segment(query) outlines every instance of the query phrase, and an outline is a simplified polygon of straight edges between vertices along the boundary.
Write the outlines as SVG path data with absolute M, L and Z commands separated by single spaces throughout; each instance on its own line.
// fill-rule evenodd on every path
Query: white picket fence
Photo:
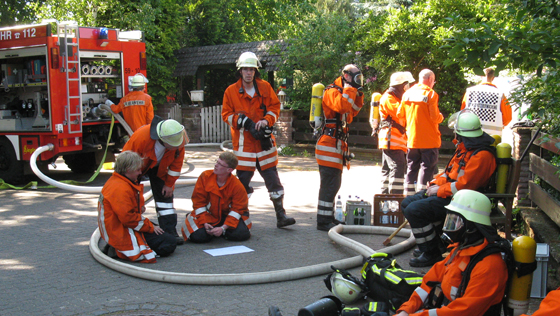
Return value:
M 231 140 L 230 128 L 228 124 L 223 121 L 221 116 L 222 110 L 222 104 L 217 106 L 209 107 L 203 107 L 201 110 L 201 141 L 204 143 L 220 143 L 226 140 Z
M 171 107 L 169 112 L 168 115 L 168 119 L 173 119 L 177 121 L 178 122 L 182 122 L 182 115 L 181 106 L 178 104 L 174 105 L 176 106 Z

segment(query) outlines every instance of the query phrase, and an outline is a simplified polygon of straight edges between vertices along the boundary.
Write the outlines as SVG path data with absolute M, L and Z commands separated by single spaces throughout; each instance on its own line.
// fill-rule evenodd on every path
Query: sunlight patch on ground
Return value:
M 22 264 L 19 260 L 11 259 L 0 259 L 0 270 L 25 270 L 33 269 L 36 267 L 30 265 Z
M 29 220 L 39 219 L 43 217 L 42 216 L 38 216 L 32 215 L 25 216 L 21 215 L 23 216 L 15 216 L 10 218 L 6 218 L 1 221 L 0 222 L 0 226 L 5 226 L 3 227 L 12 226 L 18 226 L 27 224 L 25 222 Z
M 66 209 L 57 214 L 64 213 L 71 214 L 75 216 L 75 215 L 80 216 L 88 216 L 97 217 L 98 213 L 97 210 L 93 211 L 83 211 Z M 58 215 L 58 218 L 63 219 L 70 219 L 70 217 L 68 216 Z

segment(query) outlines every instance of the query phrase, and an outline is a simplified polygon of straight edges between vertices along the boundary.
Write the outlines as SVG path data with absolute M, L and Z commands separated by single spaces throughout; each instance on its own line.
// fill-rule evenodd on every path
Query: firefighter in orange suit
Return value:
M 336 79 L 334 83 L 326 87 L 323 97 L 322 106 L 325 119 L 325 125 L 316 145 L 315 153 L 320 173 L 320 185 L 317 210 L 317 230 L 327 231 L 339 223 L 334 218 L 334 201 L 341 184 L 342 169 L 345 164 L 349 167 L 349 160 L 350 156 L 347 141 L 350 124 L 363 106 L 363 94 L 361 90 L 363 82 L 363 77 L 358 67 L 352 64 L 345 66 L 340 77 Z
M 407 195 L 413 195 L 416 191 L 416 181 L 425 189 L 427 182 L 431 180 L 437 167 L 439 151 L 439 147 L 441 147 L 441 134 L 438 126 L 443 120 L 443 116 L 439 110 L 438 103 L 439 97 L 437 93 L 432 89 L 435 83 L 435 75 L 430 69 L 423 69 L 419 75 L 419 82 L 404 93 L 398 114 L 400 120 L 406 123 L 407 145 L 408 149 L 407 162 L 407 173 L 405 179 L 405 191 Z
M 250 238 L 251 223 L 249 217 L 247 192 L 241 182 L 232 172 L 237 166 L 238 160 L 232 152 L 223 152 L 219 157 L 213 170 L 204 171 L 198 179 L 192 195 L 193 211 L 186 217 L 185 224 L 182 229 L 184 239 L 197 243 L 203 243 L 211 241 L 215 237 L 222 237 L 234 241 L 243 241 Z
M 450 121 L 455 130 L 457 148 L 452 158 L 442 173 L 435 176 L 426 190 L 421 190 L 415 195 L 406 197 L 401 204 L 404 215 L 409 222 L 419 249 L 414 251 L 415 258 L 410 259 L 410 265 L 414 267 L 421 267 L 430 266 L 442 259 L 439 234 L 441 230 L 441 225 L 447 213 L 445 206 L 449 204 L 453 195 L 461 189 L 481 190 L 489 184 L 490 179 L 496 168 L 495 147 L 490 146 L 494 143 L 494 138 L 482 131 L 480 121 L 474 113 L 466 110 L 453 115 Z
M 250 182 L 257 169 L 264 180 L 275 210 L 278 228 L 295 224 L 295 219 L 286 216 L 286 212 L 283 206 L 284 190 L 279 178 L 277 169 L 278 157 L 274 136 L 272 134 L 273 126 L 277 120 L 280 112 L 280 102 L 269 83 L 261 79 L 258 68 L 262 66 L 256 55 L 251 52 L 243 52 L 237 61 L 238 70 L 236 74 L 239 80 L 227 88 L 224 94 L 222 116 L 223 120 L 230 125 L 234 154 L 238 157 L 237 175 L 250 197 L 253 192 Z
M 397 112 L 404 92 L 409 89 L 411 83 L 415 80 L 410 72 L 396 72 L 391 75 L 390 80 L 390 86 L 380 99 L 379 104 L 380 125 L 378 135 L 378 148 L 382 150 L 382 176 L 383 182 L 381 194 L 403 194 L 404 188 L 404 176 L 406 172 L 406 164 L 407 142 L 405 127 L 406 123 L 401 121 L 397 116 Z
M 118 113 L 122 111 L 124 119 L 128 125 L 129 125 L 133 132 L 144 125 L 150 124 L 154 117 L 153 105 L 151 96 L 143 92 L 145 84 L 149 81 L 141 74 L 136 74 L 132 79 L 130 85 L 133 90 L 120 100 L 120 101 L 116 106 L 112 101 L 108 100 L 105 103 L 110 106 L 113 112 Z
M 536 310 L 531 316 L 543 316 L 560 315 L 560 288 L 552 291 L 548 293 L 544 299 L 542 300 L 538 310 Z M 527 316 L 525 313 L 520 316 Z
M 505 95 L 492 83 L 495 77 L 495 71 L 492 67 L 484 69 L 485 77 L 485 81 L 478 85 L 467 89 L 462 102 L 461 110 L 467 107 L 477 115 L 481 119 L 483 131 L 491 135 L 502 135 L 502 131 L 503 127 L 507 126 L 512 119 L 512 109 Z
M 493 315 L 500 315 L 500 308 L 508 279 L 508 269 L 506 263 L 499 252 L 487 255 L 480 261 L 476 263 L 470 273 L 470 278 L 466 284 L 461 285 L 468 264 L 474 256 L 480 252 L 489 244 L 499 239 L 497 232 L 491 225 L 489 216 L 491 212 L 491 202 L 484 194 L 470 190 L 461 190 L 453 198 L 450 204 L 446 208 L 450 211 L 446 217 L 443 230 L 448 241 L 452 243 L 453 248 L 450 254 L 446 259 L 435 264 L 424 276 L 421 286 L 417 288 L 408 301 L 401 305 L 397 312 L 396 316 L 429 316 L 433 315 L 444 316 L 483 316 L 487 311 Z M 435 286 L 440 286 L 443 295 L 442 300 L 435 305 L 427 305 L 436 300 L 432 291 Z
M 98 204 L 98 224 L 101 236 L 110 247 L 103 250 L 107 254 L 112 252 L 108 249 L 113 246 L 119 258 L 132 261 L 152 263 L 156 262 L 156 255 L 164 257 L 173 253 L 176 247 L 176 239 L 159 227 L 153 225 L 149 219 L 142 216 L 145 210 L 143 192 L 143 185 L 138 183 L 138 178 L 141 173 L 142 159 L 136 152 L 126 151 L 118 155 L 115 166 L 115 171 L 103 187 Z
M 163 120 L 159 116 L 155 116 L 150 125 L 143 126 L 137 130 L 123 148 L 123 151 L 130 150 L 138 153 L 144 160 L 142 168 L 142 174 L 149 177 L 152 191 L 154 197 L 158 221 L 162 229 L 176 237 L 178 245 L 184 242 L 182 237 L 179 237 L 176 229 L 177 223 L 177 214 L 173 204 L 173 197 L 174 185 L 180 174 L 183 164 L 185 151 L 184 146 L 189 141 L 183 125 L 173 119 Z

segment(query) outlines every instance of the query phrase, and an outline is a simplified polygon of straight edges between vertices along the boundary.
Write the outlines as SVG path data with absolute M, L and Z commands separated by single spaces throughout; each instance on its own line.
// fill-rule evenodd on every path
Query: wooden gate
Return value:
M 231 140 L 230 128 L 228 124 L 223 121 L 221 116 L 222 110 L 222 104 L 217 106 L 209 107 L 205 107 L 201 109 L 201 141 L 204 143 L 220 143 L 226 140 Z

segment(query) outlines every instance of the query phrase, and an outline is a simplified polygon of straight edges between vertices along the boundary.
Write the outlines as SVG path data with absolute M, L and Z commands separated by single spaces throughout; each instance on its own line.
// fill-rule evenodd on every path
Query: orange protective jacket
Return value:
M 249 219 L 248 200 L 248 196 L 244 187 L 238 178 L 231 174 L 223 186 L 219 187 L 217 183 L 217 177 L 212 170 L 205 170 L 199 177 L 195 185 L 193 193 L 191 198 L 193 203 L 193 210 L 186 218 L 185 225 L 189 233 L 187 234 L 183 226 L 183 233 L 186 237 L 198 229 L 203 228 L 205 223 L 215 226 L 219 224 L 225 216 L 224 224 L 232 228 L 237 228 L 240 219 L 244 220 L 249 230 L 252 225 Z
M 512 110 L 508 100 L 505 95 L 504 95 L 501 100 L 500 109 L 502 114 L 502 118 L 503 126 L 505 126 L 509 124 L 509 123 L 512 119 Z M 462 101 L 461 110 L 465 109 L 466 103 L 466 95 L 467 97 L 466 93 Z M 497 86 L 489 82 L 484 82 L 480 84 L 482 85 L 486 85 L 494 87 L 497 89 Z
M 542 300 L 538 310 L 536 310 L 531 316 L 545 316 L 560 315 L 560 288 L 552 291 L 548 293 L 546 297 Z M 520 316 L 527 316 L 529 315 L 523 314 Z
M 142 208 L 144 205 L 143 188 L 143 184 L 134 184 L 129 179 L 122 175 L 117 173 L 113 173 L 109 180 L 104 185 L 99 198 L 98 205 L 98 224 L 101 236 L 106 242 L 117 250 L 117 254 L 119 258 L 127 260 L 151 263 L 156 262 L 156 254 L 147 244 L 142 233 L 154 233 L 154 227 L 150 220 L 142 215 Z
M 141 91 L 132 91 L 122 98 L 118 104 L 111 105 L 111 110 L 116 113 L 118 113 L 122 111 L 124 120 L 129 125 L 133 132 L 142 126 L 150 124 L 154 117 L 153 105 L 151 96 Z
M 227 88 L 224 94 L 222 114 L 222 118 L 230 127 L 232 138 L 233 150 L 238 159 L 237 170 L 252 171 L 256 170 L 256 160 L 258 159 L 261 169 L 264 170 L 278 165 L 278 155 L 276 147 L 273 145 L 270 150 L 265 151 L 262 149 L 260 140 L 256 140 L 249 131 L 242 128 L 238 130 L 237 125 L 238 115 L 243 114 L 249 118 L 255 123 L 263 119 L 267 121 L 269 126 L 273 126 L 277 120 L 280 112 L 280 102 L 270 84 L 262 79 L 256 78 L 255 81 L 257 85 L 258 95 L 255 93 L 254 97 L 249 96 L 245 91 L 241 79 Z M 276 144 L 274 135 L 271 140 Z M 262 109 L 261 105 L 265 105 L 266 109 Z
M 336 129 L 336 123 L 328 123 L 328 120 L 336 119 L 337 114 L 339 115 L 341 122 L 346 122 L 346 128 L 340 127 L 340 131 L 347 136 L 349 129 L 348 125 L 352 122 L 354 117 L 359 113 L 363 105 L 363 94 L 353 87 L 349 87 L 343 88 L 341 93 L 337 87 L 326 89 L 323 96 L 322 107 L 326 122 L 324 129 Z M 331 136 L 324 134 L 318 139 L 315 152 L 317 163 L 320 165 L 335 168 L 342 170 L 344 165 L 343 154 L 349 147 L 344 139 L 337 139 L 334 134 Z M 333 84 L 339 87 L 343 87 L 342 77 L 338 77 Z
M 156 141 L 150 138 L 150 125 L 145 125 L 140 128 L 132 135 L 130 139 L 123 148 L 123 152 L 129 150 L 138 153 L 144 160 L 142 171 L 143 175 L 150 169 L 157 165 L 157 159 L 154 148 Z M 160 178 L 164 181 L 166 186 L 173 187 L 177 179 L 179 178 L 183 163 L 185 151 L 184 146 L 181 146 L 174 150 L 166 150 L 159 164 L 157 175 Z
M 380 128 L 378 135 L 378 148 L 382 149 L 401 150 L 407 153 L 407 135 L 402 133 L 394 126 L 390 128 L 388 126 Z M 397 113 L 401 100 L 386 91 L 380 99 L 379 108 L 379 112 L 381 123 L 386 120 L 390 116 L 393 121 L 404 127 L 407 124 L 397 117 Z M 389 136 L 389 129 L 390 131 L 390 139 Z
M 462 142 L 457 145 L 457 150 L 451 161 L 448 164 L 443 172 L 435 176 L 431 184 L 439 185 L 437 196 L 443 198 L 450 197 L 458 191 L 464 189 L 476 190 L 487 185 L 496 168 L 496 160 L 493 154 L 486 150 L 481 150 L 473 156 L 474 150 L 468 151 Z M 465 163 L 461 168 L 461 159 Z
M 443 115 L 440 113 L 438 105 L 439 95 L 428 86 L 421 83 L 418 83 L 406 91 L 403 95 L 400 107 L 398 111 L 398 117 L 402 122 L 406 122 L 407 144 L 407 148 L 415 148 L 422 149 L 437 148 L 441 147 L 441 134 L 438 126 L 443 120 Z
M 456 297 L 457 291 L 462 279 L 462 274 L 473 256 L 485 248 L 489 241 L 484 241 L 481 245 L 469 247 L 459 250 L 456 243 L 450 255 L 445 259 L 435 264 L 423 278 L 421 286 L 417 288 L 408 301 L 403 304 L 397 312 L 404 311 L 413 316 L 427 316 L 431 315 L 446 316 L 481 316 L 492 306 L 501 302 L 504 294 L 508 276 L 507 266 L 499 253 L 489 255 L 476 264 L 472 271 L 471 276 L 463 296 L 459 298 Z M 450 303 L 446 306 L 432 310 L 422 310 L 425 301 L 432 288 L 426 284 L 431 281 L 440 282 L 443 293 Z

